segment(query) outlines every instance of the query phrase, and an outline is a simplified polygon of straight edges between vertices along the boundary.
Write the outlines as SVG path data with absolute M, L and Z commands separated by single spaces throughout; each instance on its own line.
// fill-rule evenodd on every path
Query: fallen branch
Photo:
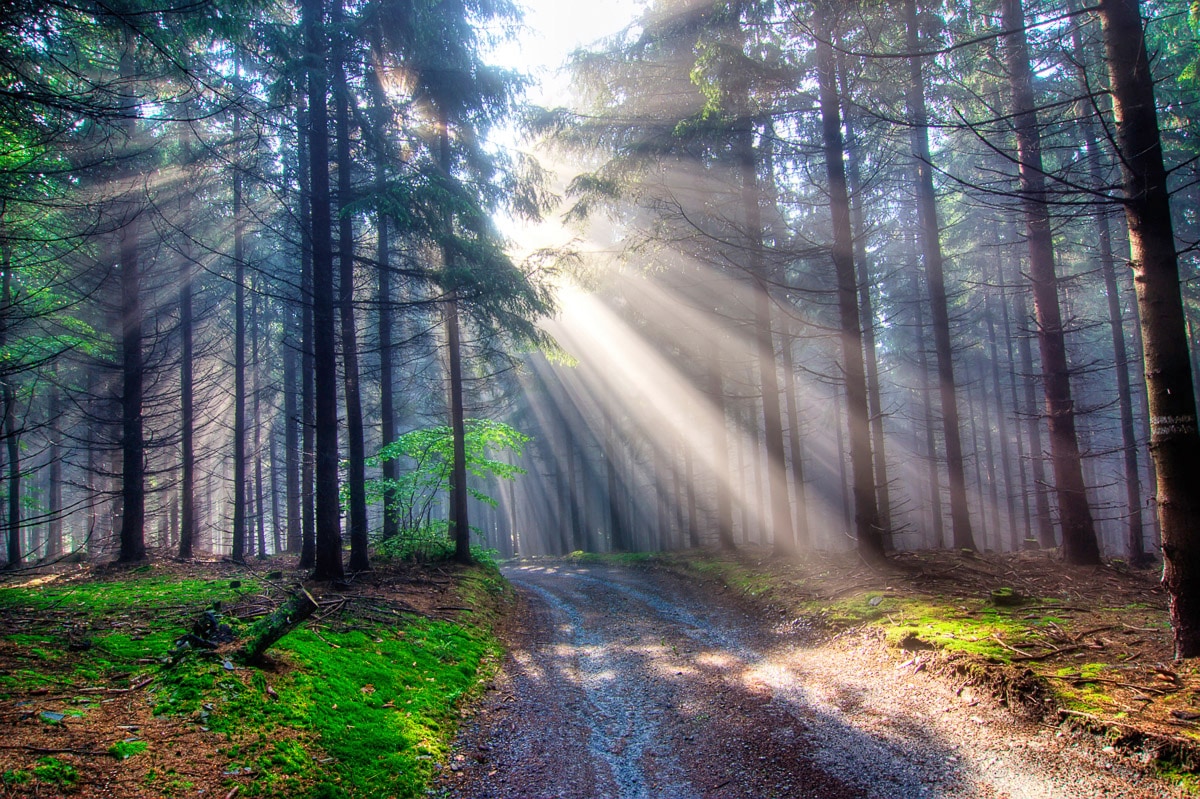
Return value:
M 322 621 L 328 617 L 333 615 L 340 611 L 345 606 L 347 599 L 343 597 L 333 602 L 323 601 L 318 604 L 324 611 L 314 619 L 318 622 Z
M 993 634 L 992 638 L 1003 648 L 1012 652 L 1016 653 L 1026 659 L 1033 657 L 1031 654 L 1008 644 L 1003 641 L 998 634 Z
M 246 641 L 239 650 L 239 658 L 245 662 L 252 663 L 258 662 L 266 651 L 275 643 L 310 617 L 319 607 L 317 601 L 303 588 L 284 604 L 267 616 L 254 623 L 251 627 Z
M 137 682 L 125 688 L 93 687 L 78 689 L 77 693 L 130 693 L 142 689 L 154 680 L 154 675 L 150 675 Z
M 1110 624 L 1092 628 L 1076 633 L 1074 637 L 1075 641 L 1078 641 L 1090 635 L 1094 635 L 1096 633 L 1113 629 L 1118 625 Z
M 1141 632 L 1159 633 L 1163 633 L 1167 632 L 1163 628 L 1138 627 L 1122 623 L 1121 626 L 1129 630 Z

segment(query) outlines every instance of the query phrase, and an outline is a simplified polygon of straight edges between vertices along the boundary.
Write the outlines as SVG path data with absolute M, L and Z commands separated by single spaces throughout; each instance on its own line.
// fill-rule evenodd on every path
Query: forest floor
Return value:
M 972 797 L 1165 797 L 1191 795 L 1200 688 L 1195 665 L 1172 663 L 1164 600 L 1153 574 L 1110 568 L 1076 569 L 1040 554 L 1011 557 L 931 553 L 898 556 L 884 571 L 870 568 L 853 556 L 810 558 L 797 565 L 746 549 L 734 557 L 710 552 L 640 558 L 525 561 L 505 568 L 523 603 L 504 636 L 510 654 L 496 683 L 461 731 L 453 761 L 440 782 L 446 796 L 477 799 L 523 797 Z
M 461 703 L 494 672 L 501 650 L 489 631 L 512 594 L 493 567 L 465 569 L 450 564 L 386 565 L 341 584 L 306 584 L 321 606 L 314 617 L 276 644 L 262 664 L 246 665 L 236 657 L 237 642 L 225 643 L 212 653 L 188 652 L 174 659 L 175 642 L 209 609 L 237 636 L 284 601 L 299 584 L 297 572 L 282 572 L 280 560 L 248 564 L 158 562 L 134 568 L 61 566 L 51 573 L 9 577 L 0 589 L 0 797 L 111 797 L 115 799 L 274 797 L 332 799 L 343 797 L 421 796 L 446 755 Z
M 816 557 L 793 564 L 747 547 L 734 556 L 716 552 L 522 561 L 504 566 L 518 599 L 494 569 L 392 564 L 339 585 L 312 585 L 321 609 L 306 626 L 287 635 L 259 667 L 239 663 L 229 643 L 207 657 L 188 652 L 170 665 L 174 643 L 210 608 L 239 635 L 287 596 L 300 578 L 273 560 L 252 564 L 159 562 L 135 568 L 76 566 L 7 577 L 0 589 L 0 797 L 229 798 L 256 796 L 322 799 L 399 796 L 490 797 L 874 797 L 1151 798 L 1192 795 L 1200 716 L 1200 668 L 1172 661 L 1164 597 L 1154 574 L 1113 567 L 1072 568 L 1042 554 L 968 556 L 955 553 L 903 554 L 879 571 L 850 556 Z

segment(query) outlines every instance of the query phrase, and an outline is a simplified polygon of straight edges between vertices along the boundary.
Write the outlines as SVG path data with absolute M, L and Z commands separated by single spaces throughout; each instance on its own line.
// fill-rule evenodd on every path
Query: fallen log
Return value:
M 268 649 L 284 636 L 308 619 L 319 607 L 318 603 L 305 589 L 301 589 L 285 603 L 268 615 L 258 620 L 250 627 L 244 644 L 239 648 L 238 658 L 244 662 L 257 663 Z

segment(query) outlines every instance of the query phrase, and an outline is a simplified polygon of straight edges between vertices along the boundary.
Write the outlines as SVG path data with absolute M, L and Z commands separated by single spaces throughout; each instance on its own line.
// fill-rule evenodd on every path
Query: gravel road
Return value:
M 746 797 L 1029 799 L 1155 798 L 1176 796 L 1172 789 L 1139 773 L 1123 755 L 1102 749 L 1090 738 L 1018 720 L 986 698 L 897 660 L 872 639 L 848 634 L 829 642 L 795 627 L 779 628 L 752 616 L 728 595 L 656 570 L 543 562 L 509 567 L 505 573 L 522 595 L 519 621 L 508 642 L 511 652 L 493 688 L 463 725 L 451 763 L 437 792 L 462 799 L 543 799 Z

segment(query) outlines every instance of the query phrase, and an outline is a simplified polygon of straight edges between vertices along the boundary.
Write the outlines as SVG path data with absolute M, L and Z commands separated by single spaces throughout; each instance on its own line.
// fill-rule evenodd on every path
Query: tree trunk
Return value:
M 452 298 L 444 305 L 450 378 L 449 388 L 453 443 L 453 459 L 450 489 L 450 532 L 455 543 L 455 558 L 461 563 L 472 563 L 470 549 L 470 532 L 467 501 L 468 497 L 465 446 L 465 423 L 464 392 L 462 368 L 462 348 L 460 332 L 458 301 Z
M 94 551 L 101 522 L 100 512 L 101 500 L 101 481 L 99 477 L 101 440 L 101 426 L 95 413 L 87 414 L 86 457 L 86 474 L 83 486 L 88 496 L 87 507 L 87 530 L 82 545 L 83 550 L 90 555 Z M 90 369 L 86 378 L 88 395 L 94 399 L 99 396 L 99 381 L 97 370 Z
M 955 549 L 975 549 L 968 505 L 953 362 L 953 355 L 937 207 L 928 137 L 928 119 L 924 95 L 923 59 L 914 55 L 909 59 L 910 71 L 907 96 L 911 145 L 913 149 L 919 230 L 929 296 L 946 456 L 952 533 Z M 905 0 L 908 50 L 915 54 L 921 50 L 916 0 Z
M 1014 252 L 1014 265 L 1015 308 L 1014 314 L 1020 326 L 1015 335 L 1024 387 L 1024 413 L 1028 419 L 1027 431 L 1029 446 L 1029 456 L 1033 481 L 1034 521 L 1037 527 L 1036 538 L 1026 538 L 1031 542 L 1036 542 L 1036 546 L 1046 549 L 1056 547 L 1056 541 L 1049 500 L 1050 488 L 1045 469 L 1045 459 L 1041 434 L 1041 416 L 1036 397 L 1036 381 L 1031 342 L 1032 334 L 1029 328 L 1031 321 L 1026 301 L 1026 289 L 1020 285 L 1020 261 Z M 1028 535 L 1032 536 L 1034 531 L 1030 528 Z
M 875 317 L 871 295 L 871 266 L 867 250 L 867 231 L 864 219 L 862 193 L 864 189 L 861 176 L 860 163 L 862 159 L 858 144 L 856 123 L 852 104 L 849 100 L 848 76 L 843 52 L 839 51 L 837 61 L 842 83 L 843 114 L 845 135 L 847 179 L 851 208 L 854 254 L 857 270 L 860 313 L 863 323 L 864 358 L 870 419 L 874 475 L 881 526 L 883 530 L 885 549 L 891 549 L 890 493 L 886 459 L 884 420 L 879 375 Z
M 718 332 L 707 349 L 707 388 L 713 411 L 714 424 L 711 432 L 713 451 L 713 475 L 717 509 L 717 530 L 719 547 L 728 551 L 736 549 L 733 534 L 732 481 L 726 417 L 727 411 L 723 383 L 721 359 L 721 349 Z
M 1018 532 L 1016 521 L 1017 517 L 1013 487 L 1011 443 L 1008 425 L 1008 420 L 1004 406 L 1000 364 L 996 332 L 994 302 L 994 287 L 989 285 L 985 299 L 985 317 L 991 366 L 992 391 L 995 401 L 998 433 L 1000 446 L 1010 551 L 1017 552 L 1021 547 L 1021 538 Z M 984 282 L 990 284 L 993 276 L 987 268 L 988 261 L 985 261 Z M 997 270 L 999 274 L 997 285 L 1003 293 L 1003 279 L 1002 270 Z M 1001 531 L 997 527 L 997 540 L 1001 538 Z M 1009 342 L 1011 364 L 1011 342 Z M 1001 303 L 1005 302 L 1002 294 Z M 1008 338 L 1006 322 L 1006 338 Z
M 315 482 L 315 510 L 316 534 L 314 579 L 340 579 L 343 575 L 338 466 L 337 374 L 335 338 L 332 237 L 331 222 L 327 89 L 328 85 L 323 0 L 302 0 L 302 14 L 308 63 L 308 99 L 309 115 L 308 140 L 310 167 L 313 327 L 313 363 L 316 447 Z
M 300 552 L 302 539 L 301 498 L 299 409 L 297 385 L 295 341 L 290 338 L 295 334 L 296 321 L 294 311 L 285 304 L 285 338 L 282 344 L 284 395 L 285 496 L 286 518 L 285 550 L 293 555 Z
M 630 543 L 624 523 L 624 518 L 621 508 L 622 485 L 616 467 L 619 443 L 615 435 L 611 417 L 607 409 L 600 409 L 604 418 L 605 438 L 602 450 L 605 461 L 605 466 L 611 551 L 620 552 L 629 551 Z
M 988 531 L 986 514 L 984 476 L 981 465 L 977 419 L 979 414 L 976 408 L 975 391 L 972 387 L 982 383 L 978 373 L 973 378 L 969 360 L 963 367 L 963 377 L 966 389 L 969 426 L 971 439 L 970 444 L 972 451 L 970 458 L 974 461 L 974 467 L 979 517 L 979 538 L 984 550 L 988 550 Z M 987 413 L 986 408 L 983 412 L 985 423 L 987 419 Z
M 1001 296 L 1002 318 L 1007 355 L 1008 370 L 1010 378 L 1010 392 L 1014 429 L 1014 437 L 1017 447 L 1016 464 L 1019 475 L 1020 496 L 1022 507 L 1023 532 L 1019 536 L 1021 549 L 1025 546 L 1024 542 L 1032 536 L 1032 522 L 1028 476 L 1029 471 L 1026 467 L 1025 446 L 1025 438 L 1021 429 L 1021 405 L 1018 384 L 1018 373 L 1017 354 L 1014 348 L 1014 335 L 1012 330 L 1009 287 L 1002 259 L 999 265 L 999 279 L 1003 288 Z
M 17 426 L 16 412 L 15 371 L 2 376 L 3 426 L 7 457 L 7 483 L 8 505 L 5 525 L 7 544 L 7 568 L 19 567 L 24 559 L 21 537 L 20 492 L 20 462 L 19 433 Z M 0 299 L 0 349 L 8 346 L 8 328 L 14 312 L 11 260 L 11 247 L 6 240 L 3 245 L 2 295 Z
M 833 397 L 833 423 L 836 433 L 836 452 L 838 461 L 838 473 L 842 515 L 842 528 L 841 533 L 849 537 L 852 533 L 853 521 L 853 507 L 846 466 L 845 430 L 846 426 L 843 414 L 842 390 L 835 386 Z
M 253 378 L 252 409 L 254 432 L 253 436 L 254 476 L 257 540 L 257 555 L 260 559 L 266 557 L 265 512 L 262 465 L 264 460 L 261 436 L 262 427 L 261 404 L 259 329 L 264 324 L 270 329 L 269 317 L 265 322 L 260 317 L 260 292 L 252 286 L 253 293 L 251 317 L 252 328 L 252 349 L 251 366 Z
M 994 551 L 999 552 L 1003 550 L 1002 534 L 1001 530 L 999 492 L 991 421 L 992 403 L 988 396 L 987 379 L 987 370 L 983 362 L 983 355 L 979 352 L 977 362 L 977 373 L 982 411 L 982 425 L 984 433 L 984 464 L 988 485 L 989 502 L 991 511 L 991 518 L 990 522 L 991 534 L 994 538 Z M 985 549 L 987 549 L 987 534 L 981 531 Z M 999 395 L 995 393 L 994 399 L 998 401 Z M 996 414 L 1002 417 L 1002 410 Z M 986 514 L 981 514 L 981 519 L 985 518 Z M 976 450 L 978 459 L 978 444 Z
M 932 541 L 934 547 L 946 546 L 940 482 L 938 465 L 939 461 L 934 430 L 933 395 L 929 371 L 922 297 L 918 283 L 917 270 L 912 271 L 912 290 L 915 301 L 915 347 L 918 362 L 917 366 L 920 379 L 924 420 L 927 467 L 927 479 L 930 503 L 930 514 Z
M 314 568 L 316 555 L 315 478 L 316 453 L 315 448 L 315 400 L 313 298 L 312 196 L 310 175 L 311 159 L 309 152 L 307 132 L 309 123 L 306 107 L 301 110 L 298 127 L 301 132 L 298 143 L 300 165 L 298 171 L 300 191 L 301 263 L 301 430 L 301 547 L 298 567 L 302 569 Z M 307 103 L 302 96 L 301 103 Z
M 272 544 L 273 554 L 279 555 L 286 548 L 282 530 L 279 498 L 278 437 L 278 432 L 277 428 L 278 420 L 276 416 L 272 414 L 268 435 L 268 453 L 270 465 L 270 484 L 272 527 Z
M 581 518 L 581 503 L 579 483 L 577 474 L 578 470 L 576 446 L 561 409 L 557 409 L 567 452 L 566 463 L 568 478 L 568 488 L 570 499 L 570 518 L 571 544 L 572 551 L 584 549 L 586 545 L 583 534 Z
M 804 482 L 803 450 L 800 432 L 800 425 L 793 350 L 794 338 L 791 320 L 785 320 L 785 340 L 783 348 L 783 366 L 785 382 L 784 388 L 789 436 L 789 450 L 792 473 L 792 486 L 794 491 L 796 535 L 798 547 L 807 547 L 811 545 L 807 508 L 806 488 Z
M 1144 346 L 1142 336 L 1141 314 L 1136 298 L 1136 291 L 1131 270 L 1128 279 L 1128 286 L 1125 290 L 1135 294 L 1135 301 L 1131 307 L 1133 318 L 1131 327 L 1133 352 L 1127 363 L 1132 370 L 1131 383 L 1136 391 L 1139 404 L 1136 415 L 1139 439 L 1148 447 L 1153 438 L 1151 429 L 1149 396 L 1145 371 Z M 1144 459 L 1146 484 L 1152 487 L 1152 493 L 1147 502 L 1155 506 L 1155 511 L 1149 515 L 1152 525 L 1151 538 L 1155 545 L 1161 546 L 1161 530 L 1156 505 L 1157 475 L 1154 457 Z M 1128 253 L 1128 241 L 1120 249 Z
M 688 519 L 687 530 L 687 546 L 697 548 L 701 546 L 698 517 L 698 505 L 697 501 L 692 446 L 686 441 L 681 439 L 680 445 L 684 462 L 684 478 L 687 506 Z
M 753 130 L 742 132 L 740 163 L 742 178 L 742 199 L 746 220 L 746 231 L 750 238 L 750 272 L 754 281 L 755 305 L 755 337 L 763 413 L 763 428 L 767 457 L 766 465 L 767 501 L 771 509 L 771 532 L 776 552 L 785 556 L 794 554 L 797 548 L 792 523 L 787 480 L 787 469 L 771 313 L 770 278 L 763 252 L 762 229 L 756 162 L 752 139 Z M 760 534 L 763 543 L 767 542 L 765 536 Z
M 385 446 L 397 438 L 396 428 L 392 293 L 390 255 L 390 229 L 388 216 L 383 210 L 387 179 L 387 165 L 392 161 L 387 135 L 390 114 L 385 90 L 383 69 L 385 54 L 380 26 L 373 26 L 370 31 L 373 67 L 368 77 L 374 104 L 375 183 L 378 206 L 375 215 L 377 237 L 376 252 L 378 315 L 377 333 L 380 356 L 380 370 L 379 377 L 381 438 Z M 386 540 L 399 534 L 398 518 L 387 510 L 400 500 L 396 493 L 386 482 L 383 493 L 384 507 L 382 537 Z M 389 459 L 380 464 L 384 481 L 395 481 L 399 475 L 398 459 Z
M 650 449 L 652 468 L 652 486 L 655 496 L 655 531 L 657 540 L 652 542 L 648 549 L 652 551 L 664 551 L 668 548 L 665 543 L 670 537 L 670 518 L 669 514 L 670 494 L 668 481 L 669 477 L 669 471 L 666 459 L 658 442 L 652 441 L 648 443 Z
M 1031 70 L 1024 29 L 1024 14 L 1021 0 L 1002 0 L 1003 22 L 1007 32 L 1004 50 L 1013 95 L 1013 115 L 1019 165 L 1020 189 L 1030 253 L 1030 279 L 1032 283 L 1052 459 L 1062 535 L 1064 558 L 1072 564 L 1100 563 L 1100 554 L 1085 488 L 1075 425 L 1075 416 L 1055 268 L 1053 244 Z
M 234 414 L 233 453 L 234 485 L 232 544 L 231 558 L 235 562 L 244 562 L 246 551 L 246 509 L 247 505 L 246 484 L 246 415 L 245 354 L 246 340 L 245 305 L 245 264 L 243 202 L 243 182 L 240 167 L 235 161 L 233 168 L 233 234 L 235 339 L 234 344 Z M 240 144 L 240 113 L 235 110 L 233 124 L 234 144 Z
M 463 364 L 463 348 L 461 338 L 459 304 L 456 289 L 450 288 L 443 306 L 444 321 L 447 338 L 447 359 L 449 367 L 449 383 L 448 388 L 453 450 L 452 457 L 450 487 L 449 532 L 455 544 L 455 560 L 466 565 L 474 561 L 470 551 L 470 530 L 468 514 L 468 496 L 465 445 L 465 416 Z M 439 115 L 439 165 L 446 178 L 452 179 L 452 161 L 448 116 L 443 110 Z M 455 268 L 458 255 L 453 238 L 452 219 L 447 219 L 442 234 L 443 271 L 450 275 Z
M 331 19 L 335 37 L 333 60 L 338 187 L 339 227 L 338 246 L 341 337 L 348 459 L 347 464 L 347 480 L 349 497 L 348 532 L 351 549 L 349 567 L 353 573 L 370 569 L 368 556 L 369 538 L 365 482 L 365 455 L 364 428 L 360 387 L 357 335 L 354 314 L 354 247 L 353 218 L 349 207 L 353 199 L 353 162 L 351 156 L 349 94 L 345 69 L 346 55 L 342 0 L 332 0 Z
M 1176 658 L 1200 656 L 1200 538 L 1195 531 L 1200 514 L 1200 498 L 1196 491 L 1196 477 L 1200 472 L 1200 442 L 1167 181 L 1156 115 L 1153 84 L 1138 0 L 1100 0 L 1100 8 L 1117 128 L 1117 143 L 1124 180 L 1125 204 L 1135 283 L 1141 319 L 1152 434 L 1150 449 L 1156 467 L 1158 510 L 1164 554 L 1163 582 L 1168 592 Z
M 833 50 L 830 46 L 824 8 L 818 5 L 816 23 L 818 28 L 816 48 L 825 160 L 834 237 L 832 259 L 836 274 L 844 373 L 847 397 L 856 533 L 860 552 L 869 560 L 880 560 L 884 554 L 884 539 L 878 512 L 872 470 L 868 405 L 854 261 L 850 210 L 845 172 L 844 153 Z
M 378 213 L 376 217 L 377 233 L 378 287 L 378 333 L 380 353 L 380 408 L 381 440 L 385 445 L 397 439 L 394 395 L 392 317 L 392 297 L 389 256 L 389 226 L 386 214 Z M 399 534 L 398 521 L 395 514 L 386 511 L 398 502 L 397 492 L 388 484 L 384 489 L 383 539 L 387 539 Z M 387 459 L 382 464 L 382 476 L 385 481 L 395 481 L 399 476 L 399 465 L 397 459 Z
M 54 558 L 64 553 L 63 529 L 62 478 L 62 432 L 60 428 L 62 409 L 62 392 L 59 376 L 58 364 L 54 362 L 51 366 L 51 377 L 48 402 L 49 434 L 47 512 L 48 517 L 47 530 L 47 558 Z
M 739 529 L 740 535 L 737 541 L 743 545 L 749 543 L 749 534 L 752 503 L 750 500 L 753 484 L 748 489 L 746 475 L 746 466 L 747 432 L 744 417 L 746 410 L 742 402 L 735 405 L 733 413 L 736 434 L 735 441 L 735 470 L 737 491 L 734 497 L 737 503 L 739 514 Z M 746 379 L 746 385 L 750 384 L 750 379 Z
M 144 528 L 145 478 L 145 454 L 142 418 L 144 367 L 142 343 L 142 316 L 140 267 L 139 262 L 140 232 L 139 207 L 134 197 L 136 180 L 131 167 L 126 167 L 123 209 L 125 217 L 117 235 L 119 251 L 121 295 L 122 409 L 122 519 L 118 560 L 122 562 L 135 562 L 145 559 Z M 133 33 L 127 31 L 119 69 L 123 85 L 131 88 L 135 77 Z M 136 97 L 125 93 L 119 100 L 127 111 L 126 134 L 129 142 L 137 141 Z
M 179 559 L 188 560 L 194 556 L 196 529 L 195 494 L 196 490 L 195 465 L 194 360 L 193 282 L 195 271 L 191 237 L 185 234 L 182 238 L 179 273 L 180 343 L 180 364 L 181 474 L 179 492 L 181 509 L 178 551 Z M 183 191 L 183 215 L 186 224 L 192 221 L 192 191 Z M 185 146 L 185 161 L 191 161 L 190 151 Z
M 682 549 L 686 526 L 685 522 L 686 504 L 686 490 L 683 484 L 678 450 L 680 442 L 678 436 L 673 436 L 669 445 L 670 449 L 666 456 L 671 479 L 670 503 L 668 508 L 669 516 L 669 538 L 664 542 L 664 546 L 667 551 Z
M 1100 204 L 1095 217 L 1100 267 L 1107 297 L 1109 323 L 1113 348 L 1117 395 L 1122 442 L 1128 521 L 1126 532 L 1126 553 L 1128 562 L 1136 568 L 1146 564 L 1141 496 L 1142 491 L 1132 404 L 1132 393 L 1121 303 L 1117 278 L 1111 227 L 1111 210 L 1107 204 Z M 1095 122 L 1086 106 L 1081 109 L 1080 125 L 1087 154 L 1092 188 L 1101 192 L 1107 184 L 1102 169 L 1103 152 L 1097 135 Z M 1083 44 L 1079 24 L 1072 27 L 1072 45 L 1080 71 L 1081 90 L 1089 89 L 1083 66 L 1091 60 Z M 1072 0 L 1071 9 L 1076 10 L 1079 2 Z

